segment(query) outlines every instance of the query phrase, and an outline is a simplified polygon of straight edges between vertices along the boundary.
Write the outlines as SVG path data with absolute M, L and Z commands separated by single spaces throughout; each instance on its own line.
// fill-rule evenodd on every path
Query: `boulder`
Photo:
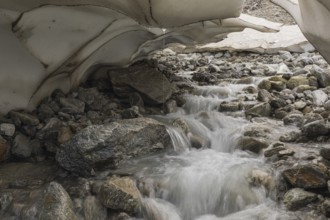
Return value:
M 41 202 L 38 217 L 37 219 L 44 220 L 76 220 L 77 218 L 74 212 L 72 200 L 71 201 L 70 197 L 63 187 L 59 184 L 55 182 L 51 182 L 46 188 Z
M 169 135 L 164 125 L 152 119 L 146 118 L 137 118 L 135 119 L 123 120 L 104 125 L 95 125 L 89 126 L 76 135 L 68 142 L 62 145 L 58 150 L 56 154 L 56 159 L 63 168 L 73 172 L 85 175 L 90 175 L 93 169 L 101 169 L 105 167 L 112 168 L 116 168 L 119 163 L 120 162 L 127 159 L 147 155 L 156 152 L 162 151 L 169 147 L 172 147 L 172 143 Z
M 321 205 L 321 207 L 320 207 L 322 212 L 325 216 L 329 218 L 330 216 L 330 199 L 326 198 L 328 199 L 325 199 Z
M 329 133 L 329 129 L 328 128 L 323 120 L 317 120 L 319 121 L 314 121 L 304 125 L 302 129 L 302 133 L 307 137 L 311 137 L 312 138 L 321 136 L 326 135 Z
M 301 127 L 303 125 L 304 119 L 303 115 L 301 114 L 289 114 L 283 118 L 284 125 L 294 125 L 298 127 Z
M 263 139 L 259 138 L 249 137 L 242 137 L 238 142 L 238 147 L 243 150 L 247 150 L 255 153 L 259 153 L 262 149 L 266 148 L 269 146 L 268 142 Z
M 330 161 L 330 148 L 328 147 L 323 147 L 322 149 L 321 147 L 320 154 L 324 159 L 325 159 Z
M 172 95 L 172 85 L 164 75 L 155 69 L 151 68 L 144 64 L 142 65 L 136 65 L 129 68 L 118 71 L 110 71 L 109 75 L 114 92 L 119 96 L 124 98 L 128 98 L 132 92 L 138 92 L 142 97 L 145 103 L 152 104 L 152 105 L 165 103 Z
M 307 78 L 303 76 L 294 76 L 290 78 L 287 82 L 287 88 L 292 89 L 293 89 L 298 86 L 303 85 L 309 85 L 309 81 L 308 78 Z
M 261 117 L 267 117 L 271 116 L 272 110 L 271 105 L 267 103 L 261 103 L 245 111 L 246 116 Z
M 257 100 L 263 102 L 269 102 L 267 101 L 271 100 L 272 96 L 271 93 L 264 89 L 260 89 L 257 96 Z
M 315 104 L 317 106 L 323 106 L 328 99 L 328 95 L 324 92 L 321 90 L 316 90 L 312 92 L 313 96 L 313 104 Z
M 284 204 L 289 210 L 294 211 L 304 207 L 310 203 L 316 200 L 317 200 L 317 195 L 314 193 L 308 192 L 302 189 L 298 188 L 296 188 L 289 190 L 284 196 L 283 203 L 284 201 Z
M 295 167 L 287 169 L 288 170 L 283 171 L 282 175 L 292 186 L 307 189 L 318 189 L 327 187 L 327 177 L 320 168 L 317 167 L 313 165 L 300 165 Z
M 140 200 L 141 196 L 139 191 L 136 186 L 135 181 L 127 177 L 121 178 L 117 177 L 113 177 L 105 182 L 101 187 L 99 197 L 100 195 L 100 200 L 103 205 L 108 208 L 114 210 L 118 210 L 123 211 L 129 213 L 135 214 L 138 212 L 140 205 Z
M 258 85 L 258 88 L 261 89 L 269 91 L 272 87 L 272 86 L 271 82 L 267 79 L 262 80 Z
M 316 65 L 313 65 L 312 69 L 311 70 L 311 71 L 316 77 L 320 86 L 326 88 L 324 87 L 330 86 L 330 73 L 328 72 L 326 72 L 321 68 Z

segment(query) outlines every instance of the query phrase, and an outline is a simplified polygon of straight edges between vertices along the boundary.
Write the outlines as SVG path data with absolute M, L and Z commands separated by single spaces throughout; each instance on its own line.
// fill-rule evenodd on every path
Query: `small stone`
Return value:
M 63 144 L 70 140 L 72 138 L 73 134 L 70 128 L 71 127 L 61 127 L 58 132 L 58 136 L 57 139 L 58 143 Z
M 307 189 L 318 189 L 327 187 L 327 178 L 326 176 L 321 169 L 313 165 L 301 165 L 293 168 L 290 168 L 286 170 L 282 173 L 283 176 L 292 186 Z
M 12 154 L 18 157 L 25 158 L 27 158 L 31 156 L 32 150 L 30 143 L 30 139 L 26 136 L 22 134 L 18 134 L 15 138 L 14 140 L 14 144 L 11 150 Z
M 264 152 L 264 156 L 267 157 L 271 157 L 278 154 L 278 152 L 285 150 L 286 148 L 282 146 L 277 146 L 279 147 L 275 147 L 268 149 L 267 148 Z
M 325 88 L 325 87 L 330 86 L 330 73 L 328 72 L 326 72 L 321 68 L 316 65 L 312 65 L 314 66 L 312 67 L 311 71 L 316 77 L 318 81 L 318 82 L 320 85 L 321 86 Z
M 100 193 L 100 199 L 103 205 L 108 208 L 115 210 L 120 210 L 129 213 L 133 213 L 131 214 L 137 213 L 140 205 L 139 202 L 141 196 L 133 180 L 127 177 L 122 178 L 114 177 L 109 180 L 105 181 L 105 183 L 101 186 Z
M 321 156 L 325 159 L 330 161 L 330 148 L 326 147 L 322 147 L 324 148 L 321 148 L 320 153 Z
M 140 113 L 139 112 L 139 108 L 138 106 L 134 106 L 132 107 L 124 110 L 120 113 L 123 119 L 129 119 L 141 117 Z
M 168 113 L 172 113 L 176 111 L 177 109 L 177 104 L 175 100 L 171 99 L 167 101 L 166 100 L 165 107 L 165 112 Z
M 290 190 L 284 195 L 284 197 L 283 201 L 288 210 L 294 211 L 297 210 L 306 206 L 310 203 L 317 200 L 317 195 L 313 193 L 305 191 L 305 190 L 299 188 L 295 188 Z
M 85 104 L 84 102 L 77 99 L 69 98 L 60 98 L 60 104 L 61 104 L 63 108 L 62 109 L 63 112 L 68 113 L 76 114 L 77 113 L 83 113 L 85 109 Z
M 264 89 L 260 89 L 262 90 L 259 90 L 257 98 L 258 101 L 264 102 L 268 102 L 272 97 L 271 93 L 270 93 L 266 90 Z
M 36 117 L 30 114 L 22 112 L 10 112 L 10 116 L 15 120 L 18 122 L 22 123 L 26 125 L 37 126 L 39 123 L 39 119 Z
M 290 149 L 284 149 L 286 150 L 282 150 L 278 152 L 278 156 L 281 157 L 287 156 L 291 156 L 295 154 L 295 151 L 294 151 Z
M 283 119 L 284 125 L 294 125 L 298 127 L 301 127 L 302 126 L 304 122 L 304 118 L 302 114 L 290 114 L 286 116 Z
M 5 135 L 6 136 L 12 137 L 15 133 L 15 125 L 13 124 L 4 123 L 0 125 L 0 130 L 1 134 Z
M 266 141 L 260 138 L 248 137 L 242 137 L 238 142 L 238 147 L 243 150 L 247 150 L 255 153 L 259 153 L 262 149 L 267 148 L 269 145 Z
M 298 86 L 303 85 L 309 85 L 309 81 L 306 77 L 302 76 L 294 76 L 290 78 L 287 83 L 287 88 L 292 89 L 293 89 Z
M 307 102 L 302 101 L 298 101 L 294 103 L 294 106 L 296 110 L 300 110 L 305 108 L 307 104 L 305 103 Z
M 283 142 L 294 142 L 300 137 L 300 133 L 295 131 L 291 131 L 291 132 L 285 134 L 281 136 L 280 136 L 279 140 Z

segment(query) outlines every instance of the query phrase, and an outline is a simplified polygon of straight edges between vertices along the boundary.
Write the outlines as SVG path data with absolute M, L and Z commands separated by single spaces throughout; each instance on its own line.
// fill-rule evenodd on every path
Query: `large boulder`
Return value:
M 140 93 L 145 103 L 154 104 L 160 104 L 164 103 L 171 97 L 172 93 L 172 88 L 171 84 L 165 76 L 161 73 L 155 69 L 151 68 L 146 65 L 134 65 L 132 67 L 118 71 L 109 71 L 109 75 L 114 92 L 119 96 L 127 98 L 133 93 L 136 92 Z
M 305 191 L 305 190 L 299 188 L 295 188 L 290 190 L 284 195 L 284 201 L 283 201 L 286 207 L 290 210 L 297 210 L 304 207 L 310 203 L 316 200 L 317 200 L 317 195 L 313 193 Z
M 166 126 L 152 119 L 146 118 L 137 118 L 133 119 L 123 120 L 105 125 L 94 125 L 86 128 L 76 135 L 68 142 L 61 146 L 61 148 L 57 151 L 56 158 L 60 165 L 67 170 L 84 175 L 90 175 L 94 169 L 100 169 L 104 167 L 111 168 L 116 168 L 119 163 L 120 162 L 127 159 L 146 155 L 164 150 L 166 148 L 172 147 L 172 143 L 169 134 L 167 133 Z

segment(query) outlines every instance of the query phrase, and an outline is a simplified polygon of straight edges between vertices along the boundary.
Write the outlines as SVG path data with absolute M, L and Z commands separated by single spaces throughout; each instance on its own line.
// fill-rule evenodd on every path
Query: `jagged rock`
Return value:
M 14 140 L 14 144 L 11 149 L 12 154 L 18 157 L 25 158 L 26 158 L 30 157 L 32 153 L 32 149 L 30 143 L 30 139 L 26 136 L 22 134 L 18 134 L 15 138 Z
M 324 87 L 330 86 L 330 73 L 326 72 L 321 68 L 316 65 L 312 65 L 314 66 L 312 67 L 311 71 L 316 77 L 320 86 L 326 88 Z
M 295 188 L 290 190 L 284 195 L 284 197 L 283 201 L 288 210 L 294 211 L 304 207 L 312 202 L 316 201 L 317 199 L 317 195 L 314 193 L 308 192 L 302 189 L 299 188 Z
M 114 92 L 119 96 L 127 98 L 134 92 L 138 92 L 142 97 L 145 103 L 152 104 L 152 105 L 165 103 L 172 95 L 172 88 L 171 84 L 166 77 L 155 69 L 149 67 L 145 65 L 134 65 L 136 66 L 118 71 L 110 71 L 109 74 Z
M 66 112 L 64 113 L 74 114 L 83 113 L 85 109 L 85 104 L 84 102 L 77 99 L 69 98 L 60 98 L 60 103 L 62 107 L 61 111 Z
M 262 149 L 266 148 L 270 145 L 266 141 L 260 138 L 248 137 L 242 137 L 238 142 L 238 147 L 243 150 L 247 150 L 255 153 L 259 153 Z
M 10 115 L 13 120 L 14 120 L 16 125 L 20 125 L 21 123 L 27 125 L 35 126 L 39 124 L 39 119 L 36 117 L 30 114 L 22 112 L 10 112 Z
M 46 188 L 42 199 L 40 210 L 37 211 L 41 212 L 38 215 L 38 219 L 43 220 L 75 220 L 77 219 L 73 209 L 73 205 L 69 195 L 61 185 L 55 182 L 51 182 Z
M 283 176 L 292 186 L 307 189 L 316 189 L 325 188 L 327 185 L 327 178 L 326 176 L 321 169 L 315 166 L 311 165 L 301 165 L 285 170 L 282 174 Z
M 328 99 L 328 95 L 324 92 L 321 90 L 316 90 L 314 91 L 313 92 L 313 103 L 317 106 L 322 106 Z
M 10 146 L 8 142 L 4 139 L 3 139 L 0 134 L 0 162 L 2 162 L 6 160 L 7 158 L 8 160 L 10 150 Z
M 272 110 L 271 106 L 267 103 L 261 103 L 245 111 L 245 113 L 247 116 L 260 117 L 267 117 L 271 116 Z
M 287 82 L 287 88 L 292 89 L 293 89 L 298 86 L 303 85 L 309 85 L 309 81 L 306 77 L 302 76 L 294 76 L 290 78 Z
M 0 134 L 2 134 L 6 136 L 12 137 L 15 133 L 15 125 L 13 124 L 6 123 L 2 123 L 0 126 L 0 132 L 1 132 Z
M 105 125 L 95 125 L 89 126 L 77 134 L 68 142 L 61 146 L 61 148 L 57 151 L 56 158 L 60 165 L 67 170 L 84 175 L 90 175 L 93 169 L 108 167 L 114 168 L 123 160 L 140 156 L 147 155 L 151 153 L 161 151 L 172 146 L 171 140 L 165 126 L 152 119 L 146 118 L 138 118 L 136 119 L 131 119 L 115 122 Z
M 115 210 L 126 211 L 124 212 L 135 214 L 138 212 L 140 205 L 140 200 L 141 196 L 136 186 L 135 181 L 127 177 L 122 178 L 114 177 L 109 180 L 105 181 L 105 182 L 101 187 L 99 196 L 102 203 L 105 207 Z
M 312 137 L 310 138 L 326 135 L 329 133 L 329 128 L 326 126 L 324 121 L 323 120 L 319 120 L 317 121 L 311 122 L 307 124 L 304 125 L 302 129 L 302 133 L 307 137 Z
M 284 125 L 294 125 L 298 127 L 301 127 L 302 126 L 304 122 L 304 118 L 302 114 L 289 114 L 283 118 Z

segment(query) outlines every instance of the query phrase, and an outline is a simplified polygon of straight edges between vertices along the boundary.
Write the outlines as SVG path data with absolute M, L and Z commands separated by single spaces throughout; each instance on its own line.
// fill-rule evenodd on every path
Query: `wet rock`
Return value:
M 325 188 L 327 185 L 327 178 L 326 176 L 321 169 L 313 165 L 301 165 L 285 170 L 282 174 L 283 176 L 292 186 L 301 188 L 306 189 L 316 189 Z
M 39 119 L 36 117 L 30 114 L 22 112 L 10 112 L 11 119 L 12 118 L 15 122 L 15 124 L 19 126 L 21 123 L 27 125 L 35 126 L 39 124 Z
M 0 134 L 10 137 L 14 136 L 15 132 L 15 126 L 16 125 L 7 123 L 3 123 L 1 124 L 0 125 Z
M 313 103 L 317 106 L 322 106 L 328 99 L 328 95 L 324 92 L 320 90 L 316 90 L 314 91 L 313 92 Z
M 313 193 L 305 191 L 305 190 L 299 188 L 295 188 L 290 190 L 284 195 L 284 197 L 283 201 L 287 209 L 294 211 L 304 207 L 313 202 L 317 200 L 317 195 Z
M 85 109 L 85 103 L 77 99 L 69 98 L 60 98 L 60 103 L 62 107 L 61 111 L 63 111 L 65 113 L 74 114 L 83 113 Z
M 267 137 L 269 133 L 270 135 L 271 130 L 270 128 L 266 126 L 256 125 L 251 125 L 253 126 L 249 126 L 244 133 L 244 136 L 255 137 Z
M 144 103 L 143 99 L 139 93 L 135 92 L 134 92 L 130 94 L 129 97 L 129 102 L 131 107 L 136 106 L 137 106 L 141 109 L 144 109 Z
M 329 218 L 330 216 L 330 199 L 325 199 L 321 205 L 320 210 L 321 208 L 322 213 L 327 217 Z
M 258 84 L 258 88 L 261 89 L 263 89 L 269 91 L 271 89 L 272 85 L 270 81 L 266 79 L 262 81 Z
M 57 139 L 58 143 L 63 144 L 70 140 L 72 138 L 73 134 L 70 128 L 71 127 L 61 127 L 58 132 L 58 136 Z
M 165 103 L 165 112 L 167 113 L 171 113 L 176 112 L 177 108 L 177 104 L 175 100 L 171 99 L 169 100 Z
M 114 168 L 123 160 L 149 154 L 155 152 L 163 151 L 165 148 L 172 147 L 171 140 L 165 126 L 152 119 L 144 118 L 138 118 L 115 122 L 105 125 L 95 125 L 89 126 L 73 137 L 70 141 L 66 143 L 57 151 L 56 158 L 60 165 L 67 170 L 84 175 L 90 175 L 93 169 L 108 167 Z
M 240 104 L 237 102 L 224 102 L 220 104 L 219 111 L 223 112 L 230 111 L 228 112 L 239 111 L 240 109 Z
M 295 151 L 291 149 L 284 149 L 286 150 L 282 150 L 278 152 L 278 155 L 279 157 L 292 156 L 295 154 Z
M 271 106 L 267 103 L 261 103 L 245 111 L 246 116 L 261 117 L 267 117 L 271 116 L 272 112 L 272 110 Z
M 311 71 L 316 77 L 320 86 L 326 88 L 324 87 L 330 86 L 330 74 L 327 72 L 326 72 L 321 68 L 316 65 L 312 65 L 314 66 L 312 67 Z
M 0 162 L 2 162 L 8 159 L 10 150 L 10 144 L 4 139 L 0 136 Z
M 100 190 L 100 200 L 105 207 L 115 210 L 120 210 L 129 213 L 135 214 L 138 212 L 140 205 L 139 201 L 141 196 L 133 180 L 127 177 L 122 178 L 114 177 L 109 180 L 105 181 Z
M 173 126 L 182 130 L 186 135 L 190 132 L 189 127 L 187 123 L 184 119 L 180 118 L 176 118 L 178 119 L 175 119 L 172 123 Z
M 294 76 L 290 78 L 287 83 L 287 88 L 292 89 L 293 89 L 298 86 L 303 85 L 309 85 L 309 81 L 306 77 L 302 76 Z
M 329 133 L 329 129 L 328 128 L 323 120 L 319 120 L 317 121 L 311 122 L 307 124 L 304 125 L 302 129 L 302 133 L 307 137 L 311 137 L 312 138 L 321 136 L 326 135 Z
M 55 182 L 51 182 L 46 188 L 42 199 L 41 206 L 39 212 L 38 219 L 43 220 L 50 220 L 48 219 L 57 220 L 75 220 L 77 219 L 75 214 L 74 213 L 73 208 L 73 204 L 68 194 L 63 187 L 59 184 Z
M 283 142 L 295 142 L 300 137 L 300 133 L 296 131 L 293 131 L 289 132 L 281 136 L 280 136 L 279 140 Z
M 287 106 L 288 102 L 287 104 L 287 100 L 280 98 L 275 98 L 271 100 L 270 103 L 270 104 L 272 108 L 276 109 Z
M 151 68 L 145 64 L 135 65 L 129 68 L 123 69 L 119 71 L 110 71 L 109 75 L 113 89 L 116 94 L 121 97 L 128 98 L 132 92 L 137 92 L 143 97 L 144 102 L 152 105 L 165 103 L 172 95 L 172 88 L 171 84 L 166 77 L 155 69 Z
M 128 109 L 125 109 L 120 113 L 123 119 L 131 119 L 141 117 L 141 114 L 139 112 L 139 108 L 138 106 L 134 106 Z
M 294 125 L 298 127 L 301 127 L 303 125 L 304 121 L 304 116 L 301 114 L 290 114 L 286 116 L 283 119 L 284 125 Z
M 27 158 L 31 156 L 32 150 L 30 143 L 30 139 L 26 136 L 22 134 L 19 134 L 15 137 L 14 142 L 14 143 L 11 150 L 12 154 L 18 157 L 25 158 Z
M 269 145 L 266 141 L 260 138 L 248 137 L 242 137 L 238 142 L 238 147 L 243 150 L 252 151 L 250 152 L 258 153 L 263 149 L 268 147 Z
M 281 151 L 286 150 L 286 149 L 283 143 L 274 143 L 276 144 L 272 144 L 270 148 L 266 149 L 264 152 L 264 156 L 267 157 L 271 157 L 278 154 Z
M 264 89 L 260 89 L 262 90 L 259 90 L 257 98 L 257 100 L 263 102 L 267 102 L 272 99 L 272 97 L 271 93 L 270 93 L 266 90 Z
M 320 151 L 320 155 L 325 159 L 330 161 L 330 148 L 328 147 L 322 147 Z
M 285 89 L 286 87 L 286 83 L 281 81 L 272 81 L 271 84 L 271 89 L 278 91 L 281 91 Z

